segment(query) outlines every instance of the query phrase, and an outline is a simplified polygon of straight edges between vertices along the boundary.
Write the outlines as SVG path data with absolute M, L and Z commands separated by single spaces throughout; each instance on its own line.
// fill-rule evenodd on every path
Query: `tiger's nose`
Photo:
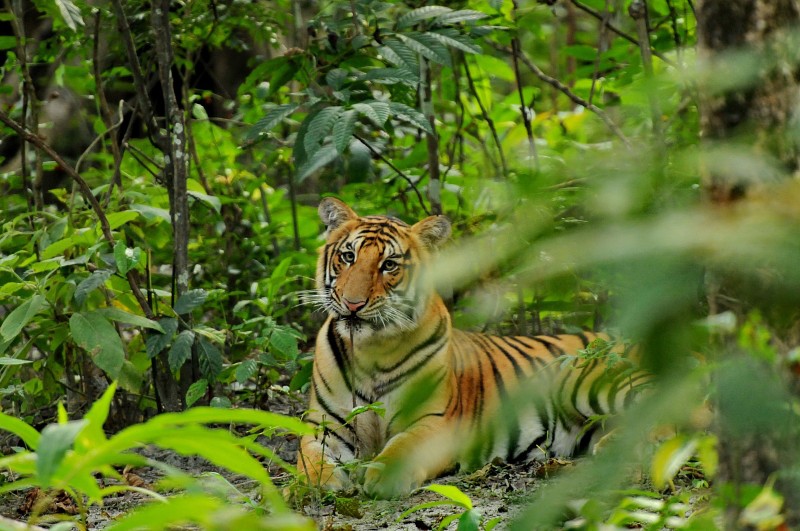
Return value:
M 344 302 L 346 306 L 352 313 L 355 313 L 367 305 L 367 301 L 366 299 L 354 301 L 351 301 L 345 298 L 344 297 Z

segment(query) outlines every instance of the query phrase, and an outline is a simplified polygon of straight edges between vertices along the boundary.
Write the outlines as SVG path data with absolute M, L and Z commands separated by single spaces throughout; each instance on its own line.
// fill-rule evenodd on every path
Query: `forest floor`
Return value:
M 395 500 L 372 500 L 354 493 L 349 497 L 326 496 L 306 499 L 301 507 L 295 507 L 296 511 L 313 518 L 321 531 L 353 531 L 394 530 L 413 531 L 438 529 L 443 520 L 449 516 L 462 513 L 465 509 L 450 505 L 440 505 L 423 509 L 404 516 L 404 512 L 421 504 L 445 500 L 442 496 L 427 490 L 419 490 L 406 497 Z M 490 464 L 475 472 L 442 477 L 436 480 L 435 484 L 454 485 L 471 499 L 474 507 L 480 514 L 483 524 L 497 520 L 496 530 L 503 530 L 523 508 L 537 490 L 547 483 L 550 476 L 574 464 L 565 460 L 553 460 L 547 463 L 534 463 L 518 465 Z M 183 456 L 161 448 L 149 446 L 139 450 L 148 458 L 181 470 L 195 477 L 203 477 L 203 483 L 208 489 L 225 495 L 234 503 L 246 503 L 257 498 L 257 485 L 249 478 L 227 472 L 199 457 Z M 125 491 L 105 499 L 102 506 L 94 505 L 89 508 L 86 524 L 86 530 L 101 530 L 137 507 L 150 501 L 150 497 L 140 492 Z M 25 521 L 37 499 L 37 490 L 25 491 L 0 495 L 0 516 L 19 521 Z M 156 490 L 163 473 L 154 468 L 145 467 L 120 471 L 127 484 Z M 268 400 L 269 411 L 298 417 L 304 408 L 304 402 L 293 395 L 273 393 Z M 295 461 L 298 442 L 294 436 L 275 436 L 258 441 L 274 449 L 279 457 L 290 463 Z M 75 515 L 78 509 L 70 498 L 65 495 L 54 499 L 40 521 L 57 521 Z M 278 487 L 288 484 L 293 478 L 280 468 L 270 465 L 270 471 Z M 454 521 L 447 529 L 456 529 Z

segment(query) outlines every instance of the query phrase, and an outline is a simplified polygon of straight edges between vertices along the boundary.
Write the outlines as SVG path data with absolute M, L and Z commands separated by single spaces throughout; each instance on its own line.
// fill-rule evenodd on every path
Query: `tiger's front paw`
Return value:
M 380 499 L 389 499 L 404 496 L 420 486 L 426 477 L 418 471 L 414 471 L 412 466 L 404 466 L 397 463 L 386 463 L 377 461 L 365 465 L 363 476 L 363 489 L 368 496 Z

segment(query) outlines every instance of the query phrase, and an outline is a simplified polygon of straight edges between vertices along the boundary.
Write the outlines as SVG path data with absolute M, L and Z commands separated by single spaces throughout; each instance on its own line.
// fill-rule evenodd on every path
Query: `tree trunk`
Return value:
M 777 193 L 769 186 L 797 175 L 800 152 L 795 131 L 791 131 L 800 103 L 800 71 L 796 59 L 797 38 L 792 34 L 800 24 L 800 3 L 796 0 L 701 0 L 697 5 L 699 53 L 709 80 L 702 88 L 701 127 L 706 154 L 711 152 L 703 179 L 703 187 L 709 202 L 720 209 L 720 215 L 736 215 L 738 206 L 753 196 Z M 746 485 L 774 485 L 783 499 L 786 522 L 793 529 L 800 521 L 800 483 L 797 477 L 797 426 L 792 414 L 781 409 L 799 398 L 783 359 L 767 363 L 743 352 L 736 340 L 732 339 L 722 346 L 725 355 L 717 380 L 717 395 L 720 466 L 718 482 L 729 489 L 731 498 L 726 500 L 725 529 L 735 529 L 755 524 L 742 518 L 742 494 Z M 732 311 L 741 323 L 758 305 L 758 291 L 781 290 L 773 279 L 761 279 L 756 286 L 743 282 L 732 272 L 712 271 L 708 296 L 710 313 Z M 770 324 L 773 341 L 785 345 L 795 344 L 798 321 L 795 309 L 779 308 L 768 296 L 761 310 Z M 731 152 L 717 153 L 716 148 L 731 149 L 745 161 L 759 161 L 751 164 L 719 164 L 720 158 L 733 156 Z M 729 80 L 733 72 L 744 75 L 746 82 L 724 87 L 711 81 Z

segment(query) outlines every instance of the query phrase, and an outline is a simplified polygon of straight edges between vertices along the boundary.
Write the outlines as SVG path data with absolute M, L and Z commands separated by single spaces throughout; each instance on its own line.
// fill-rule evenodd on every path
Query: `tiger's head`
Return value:
M 414 328 L 434 293 L 423 279 L 421 269 L 429 261 L 431 253 L 450 236 L 451 228 L 449 220 L 443 216 L 431 216 L 411 226 L 397 219 L 384 216 L 359 217 L 352 209 L 340 200 L 328 197 L 319 204 L 319 215 L 327 229 L 327 241 L 319 252 L 313 301 L 338 320 L 341 331 L 369 334 L 395 334 Z

